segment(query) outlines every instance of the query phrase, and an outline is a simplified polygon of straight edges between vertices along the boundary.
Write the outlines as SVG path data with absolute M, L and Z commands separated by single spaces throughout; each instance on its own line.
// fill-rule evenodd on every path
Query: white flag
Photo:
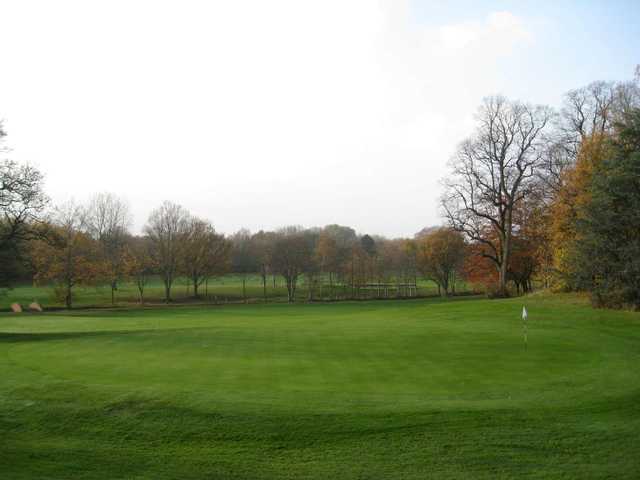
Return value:
M 527 312 L 526 308 L 523 305 L 522 314 L 522 318 L 523 320 L 527 320 L 528 315 Z

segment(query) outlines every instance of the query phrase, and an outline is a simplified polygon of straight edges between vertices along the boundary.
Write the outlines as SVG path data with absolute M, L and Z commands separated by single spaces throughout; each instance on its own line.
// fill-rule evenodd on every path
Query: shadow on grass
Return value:
M 390 414 L 353 410 L 340 413 L 280 413 L 259 409 L 229 409 L 213 404 L 205 409 L 178 405 L 166 399 L 132 396 L 116 399 L 95 398 L 89 392 L 77 391 L 74 403 L 69 403 L 68 385 L 61 390 L 47 389 L 47 400 L 20 411 L 21 422 L 9 421 L 2 429 L 12 431 L 12 438 L 26 439 L 5 452 L 7 465 L 56 473 L 61 479 L 73 471 L 82 471 L 85 478 L 104 478 L 105 474 L 114 478 L 225 478 L 299 478 L 295 476 L 283 476 L 283 468 L 294 467 L 305 478 L 327 478 L 328 474 L 353 469 L 340 478 L 382 478 L 373 474 L 389 466 L 400 474 L 393 478 L 424 478 L 425 467 L 457 479 L 464 472 L 470 477 L 494 478 L 498 467 L 510 478 L 525 474 L 533 475 L 544 467 L 556 473 L 575 474 L 586 459 L 598 452 L 603 468 L 611 468 L 606 459 L 613 457 L 621 441 L 630 452 L 639 445 L 635 430 L 616 429 L 607 433 L 583 426 L 608 420 L 612 413 L 628 418 L 637 412 L 637 395 L 615 398 L 605 404 L 584 404 L 582 409 L 550 409 L 542 415 L 536 410 L 428 410 Z M 639 464 L 631 455 L 626 466 L 630 470 Z M 54 444 L 42 439 L 65 439 Z M 23 391 L 31 399 L 35 391 Z M 105 461 L 109 453 L 113 456 L 110 462 Z M 373 475 L 362 476 L 363 469 Z
M 14 333 L 0 332 L 0 343 L 44 342 L 48 341 L 67 340 L 90 338 L 116 336 L 141 334 L 180 330 L 191 330 L 184 328 L 177 329 L 163 329 L 159 330 L 155 329 L 127 330 L 109 330 L 97 331 L 75 332 L 59 332 L 37 333 Z M 208 328 L 206 327 L 193 327 L 196 328 Z

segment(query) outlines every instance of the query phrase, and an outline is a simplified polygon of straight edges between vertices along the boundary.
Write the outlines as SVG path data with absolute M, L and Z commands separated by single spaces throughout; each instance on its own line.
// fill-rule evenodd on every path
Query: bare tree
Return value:
M 247 229 L 241 229 L 231 237 L 232 247 L 232 256 L 231 263 L 233 272 L 241 274 L 242 278 L 242 291 L 244 303 L 248 302 L 246 290 L 246 285 L 247 275 L 254 273 L 258 270 L 258 260 L 255 255 L 255 251 L 252 247 L 252 239 L 251 232 Z
M 267 277 L 273 270 L 272 266 L 273 262 L 273 255 L 276 238 L 276 234 L 273 232 L 260 231 L 253 235 L 251 239 L 251 244 L 252 256 L 255 260 L 262 280 L 263 288 L 263 298 L 266 303 L 267 300 Z
M 353 248 L 358 242 L 358 237 L 355 230 L 350 227 L 334 224 L 330 224 L 321 229 L 318 241 L 316 259 L 324 273 L 329 273 L 330 290 L 335 299 L 336 295 L 334 288 L 334 281 L 338 280 L 344 283 L 351 269 Z
M 171 289 L 179 268 L 183 252 L 183 244 L 187 230 L 190 215 L 186 209 L 181 206 L 166 200 L 159 208 L 153 211 L 149 217 L 145 230 L 153 246 L 152 250 L 157 267 L 165 289 L 165 302 L 171 302 Z
M 31 238 L 30 224 L 39 221 L 48 203 L 48 198 L 43 191 L 43 175 L 36 169 L 28 165 L 21 165 L 13 161 L 7 160 L 0 163 L 0 250 L 9 242 Z
M 527 105 L 497 96 L 486 99 L 477 114 L 478 126 L 475 134 L 461 143 L 451 163 L 451 176 L 445 180 L 445 191 L 442 200 L 444 214 L 453 228 L 466 234 L 472 241 L 479 242 L 488 247 L 484 254 L 494 262 L 498 272 L 498 294 L 506 295 L 507 270 L 511 247 L 514 208 L 534 187 L 537 181 L 537 174 L 542 165 L 545 144 L 544 131 L 552 117 L 552 112 L 548 107 Z
M 620 121 L 628 111 L 640 107 L 640 79 L 636 78 L 632 81 L 622 82 L 613 82 L 597 81 L 583 87 L 569 91 L 565 95 L 559 118 L 559 131 L 563 136 L 563 142 L 571 158 L 575 160 L 581 142 L 585 139 L 594 135 L 601 135 L 611 131 L 615 122 Z
M 636 75 L 634 80 L 622 82 L 610 82 L 598 81 L 577 89 L 571 90 L 564 95 L 563 103 L 560 113 L 556 118 L 555 127 L 550 135 L 544 158 L 544 167 L 539 173 L 539 185 L 542 197 L 547 203 L 553 199 L 564 184 L 566 177 L 565 173 L 575 165 L 580 146 L 585 139 L 611 132 L 615 124 L 623 120 L 630 111 L 640 107 L 640 78 Z
M 597 133 L 605 133 L 611 126 L 612 116 L 615 99 L 615 84 L 611 82 L 597 81 L 583 87 L 569 91 L 565 95 L 560 117 L 566 132 L 571 135 L 576 136 L 578 141 Z
M 627 118 L 631 111 L 640 107 L 640 78 L 639 74 L 640 70 L 640 65 L 636 70 L 636 74 L 634 80 L 620 83 L 616 85 L 614 105 L 614 122 L 623 122 L 625 118 Z
M 99 242 L 108 275 L 108 279 L 111 290 L 111 298 L 112 306 L 115 302 L 115 292 L 121 279 L 125 274 L 125 269 L 127 264 L 125 256 L 129 228 L 132 220 L 128 205 L 125 201 L 110 193 L 101 193 L 94 196 L 91 201 L 87 213 L 87 228 L 90 235 Z
M 0 286 L 10 286 L 15 279 L 22 254 L 26 249 L 24 242 L 42 236 L 46 224 L 42 223 L 45 209 L 49 201 L 43 190 L 43 175 L 35 168 L 28 165 L 23 165 L 10 160 L 0 160 Z M 0 124 L 0 145 L 6 135 L 1 122 Z M 0 153 L 6 152 L 6 148 L 0 146 Z
M 192 284 L 194 289 L 194 297 L 199 298 L 199 286 L 212 276 L 223 273 L 227 268 L 230 262 L 231 244 L 222 234 L 218 234 L 209 222 L 195 217 L 188 220 L 183 247 L 183 265 L 184 273 Z
M 555 138 L 549 138 L 549 141 L 544 149 L 542 157 L 542 166 L 536 173 L 540 196 L 550 203 L 562 187 L 565 177 L 565 172 L 574 165 L 575 159 L 573 151 L 568 150 L 565 140 L 566 137 L 556 135 Z
M 294 302 L 299 277 L 308 269 L 313 261 L 314 246 L 310 239 L 300 227 L 293 226 L 284 228 L 278 232 L 278 237 L 274 245 L 273 262 L 274 270 L 284 277 L 288 294 L 288 302 Z
M 126 256 L 128 263 L 127 272 L 134 282 L 138 290 L 140 304 L 144 304 L 144 292 L 150 278 L 156 272 L 156 266 L 152 250 L 152 246 L 149 238 L 145 236 L 136 236 L 134 237 L 129 237 L 127 244 L 127 252 Z
M 323 275 L 328 273 L 329 279 L 329 287 L 330 295 L 334 296 L 333 282 L 334 284 L 334 273 L 340 269 L 340 262 L 337 243 L 334 237 L 333 237 L 323 230 L 320 234 L 316 245 L 315 258 L 321 273 Z M 320 295 L 322 296 L 322 282 Z

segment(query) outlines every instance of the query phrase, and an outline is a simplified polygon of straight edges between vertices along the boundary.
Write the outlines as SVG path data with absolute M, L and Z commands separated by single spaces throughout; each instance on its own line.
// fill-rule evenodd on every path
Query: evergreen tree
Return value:
M 577 224 L 578 239 L 574 260 L 576 281 L 581 287 L 591 290 L 594 305 L 619 307 L 630 306 L 640 309 L 640 110 L 636 109 L 627 115 L 623 124 L 619 125 L 607 156 L 597 167 L 591 183 L 591 198 L 584 206 Z

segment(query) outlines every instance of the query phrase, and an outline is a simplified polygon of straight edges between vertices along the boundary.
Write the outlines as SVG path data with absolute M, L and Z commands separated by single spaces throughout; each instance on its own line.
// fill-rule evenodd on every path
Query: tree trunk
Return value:
M 294 288 L 293 279 L 289 277 L 285 277 L 285 281 L 287 289 L 287 293 L 288 303 L 293 303 L 294 293 Z
M 169 283 L 167 279 L 164 280 L 165 288 L 165 302 L 168 303 L 171 301 L 170 294 L 171 288 Z
M 267 303 L 267 294 L 266 285 L 267 281 L 266 276 L 267 276 L 265 272 L 262 276 L 263 282 L 263 292 L 264 302 Z
M 512 226 L 511 221 L 511 211 L 507 212 L 507 217 L 503 243 L 502 246 L 502 261 L 499 272 L 499 295 L 505 297 L 507 296 L 507 281 L 511 242 L 511 230 Z
M 293 278 L 292 281 L 292 291 L 291 295 L 292 299 L 291 300 L 293 304 L 295 302 L 295 298 L 297 286 L 297 278 Z
M 507 265 L 503 258 L 502 264 L 501 264 L 498 272 L 499 274 L 498 288 L 498 292 L 500 296 L 506 296 L 506 287 L 507 269 Z
M 65 304 L 66 308 L 70 310 L 72 307 L 72 294 L 71 285 L 68 284 L 67 287 L 65 297 Z
M 332 275 L 332 272 L 329 272 L 329 281 L 330 291 L 329 298 L 335 300 L 336 293 L 334 291 Z

